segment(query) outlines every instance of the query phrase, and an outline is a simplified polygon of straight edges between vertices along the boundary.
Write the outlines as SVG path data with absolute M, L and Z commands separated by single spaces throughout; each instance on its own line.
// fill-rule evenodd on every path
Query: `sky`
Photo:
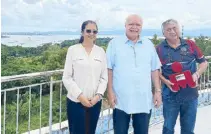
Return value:
M 2 32 L 25 32 L 42 31 L 40 32 L 49 31 L 79 31 L 81 26 L 82 22 L 89 19 L 96 21 L 100 30 L 106 31 L 115 30 L 120 30 L 124 29 L 125 18 L 130 14 L 138 14 L 143 17 L 144 22 L 143 29 L 159 29 L 162 22 L 170 18 L 176 19 L 182 25 L 187 29 L 202 29 L 211 28 L 211 0 L 1 0 L 1 24 Z

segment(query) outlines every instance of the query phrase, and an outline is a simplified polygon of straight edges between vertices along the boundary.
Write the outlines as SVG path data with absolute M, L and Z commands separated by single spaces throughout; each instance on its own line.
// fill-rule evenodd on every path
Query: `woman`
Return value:
M 97 24 L 93 21 L 89 20 L 82 23 L 81 29 L 81 37 L 78 44 L 69 47 L 66 58 L 65 66 L 63 76 L 63 82 L 68 92 L 67 97 L 67 113 L 69 126 L 69 130 L 71 134 L 95 134 L 96 127 L 100 112 L 101 106 L 102 101 L 101 100 L 102 96 L 106 90 L 108 78 L 107 73 L 106 58 L 105 51 L 100 47 L 95 45 L 96 36 L 98 32 Z

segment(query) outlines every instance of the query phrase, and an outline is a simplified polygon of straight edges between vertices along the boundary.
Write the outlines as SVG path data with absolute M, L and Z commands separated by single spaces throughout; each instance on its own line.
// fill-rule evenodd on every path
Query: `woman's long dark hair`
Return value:
M 98 28 L 96 22 L 95 22 L 91 20 L 86 20 L 88 21 L 84 21 L 82 24 L 81 29 L 81 33 L 83 33 L 85 28 L 86 28 L 86 25 L 91 24 L 95 24 L 98 31 Z M 84 38 L 81 34 L 80 40 L 79 38 L 79 43 L 83 43 L 84 39 Z

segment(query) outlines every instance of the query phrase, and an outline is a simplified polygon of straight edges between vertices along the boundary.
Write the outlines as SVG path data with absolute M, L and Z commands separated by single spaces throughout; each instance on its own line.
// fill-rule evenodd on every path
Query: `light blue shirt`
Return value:
M 149 113 L 152 108 L 152 92 L 151 72 L 155 70 L 160 69 L 161 64 L 157 54 L 154 46 L 151 41 L 147 38 L 143 38 L 135 44 L 131 41 L 125 36 L 121 36 L 111 40 L 109 43 L 106 54 L 107 54 L 107 60 L 108 68 L 113 70 L 113 89 L 115 93 L 117 101 L 115 108 L 125 111 L 127 114 L 144 113 Z

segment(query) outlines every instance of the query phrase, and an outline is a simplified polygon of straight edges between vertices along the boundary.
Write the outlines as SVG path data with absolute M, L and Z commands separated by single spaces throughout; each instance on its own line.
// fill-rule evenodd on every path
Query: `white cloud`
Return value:
M 201 28 L 211 28 L 211 13 L 209 10 L 211 4 L 210 0 L 167 0 L 135 0 L 133 1 L 123 0 L 60 0 L 2 0 L 2 31 L 44 31 L 71 30 L 80 30 L 80 26 L 82 22 L 88 19 L 96 20 L 99 26 L 100 30 L 123 29 L 125 19 L 128 14 L 135 13 L 139 14 L 143 17 L 144 21 L 144 28 L 156 29 L 160 29 L 161 23 L 167 19 L 172 18 L 177 19 L 186 29 Z

